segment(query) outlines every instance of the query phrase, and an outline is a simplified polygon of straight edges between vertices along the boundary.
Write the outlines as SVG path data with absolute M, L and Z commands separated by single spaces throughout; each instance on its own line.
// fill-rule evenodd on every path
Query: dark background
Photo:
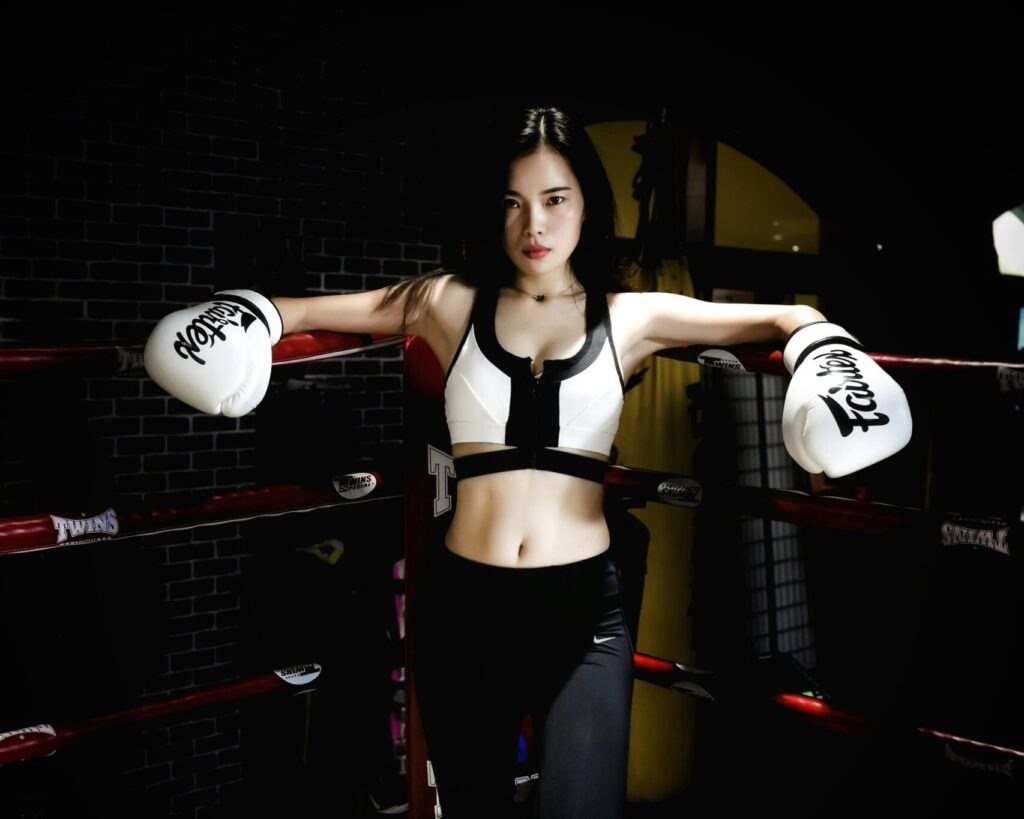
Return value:
M 511 101 L 570 99 L 593 120 L 653 116 L 664 106 L 766 165 L 844 233 L 843 254 L 825 257 L 817 286 L 825 313 L 878 350 L 1013 358 L 1022 281 L 996 275 L 990 221 L 1024 199 L 1019 123 L 1018 20 L 932 14 L 900 19 L 863 8 L 811 18 L 633 3 L 603 13 L 588 5 L 430 6 L 411 14 L 381 5 L 291 4 L 279 11 L 188 3 L 159 9 L 6 5 L 0 58 L 3 86 L 0 340 L 141 342 L 159 317 L 225 286 L 250 286 L 261 265 L 283 263 L 279 292 L 363 290 L 427 270 L 453 235 L 443 213 L 464 210 L 471 192 L 457 184 L 481 111 Z M 275 617 L 279 581 L 300 600 L 308 565 L 295 550 L 330 535 L 344 539 L 353 557 L 376 553 L 383 534 L 374 522 L 310 518 L 303 527 L 254 525 L 267 541 L 232 526 L 71 550 L 4 560 L 6 634 L 18 636 L 5 654 L 20 672 L 5 681 L 2 728 L 67 715 L 75 718 L 266 669 L 294 647 L 289 620 Z M 395 350 L 277 371 L 268 401 L 243 420 L 200 417 L 142 376 L 1 382 L 3 514 L 49 511 L 57 503 L 103 508 L 112 499 L 169 502 L 181 494 L 330 474 L 350 455 L 381 455 L 401 443 L 402 361 Z M 819 580 L 822 673 L 854 689 L 867 676 L 888 696 L 888 679 L 870 661 L 882 647 L 906 659 L 899 617 L 876 602 L 880 587 L 938 624 L 919 648 L 937 700 L 964 690 L 957 708 L 999 701 L 984 688 L 1016 633 L 1015 595 L 997 584 L 1017 582 L 991 554 L 957 553 L 938 568 L 927 610 L 910 597 L 882 539 L 869 551 L 830 535 L 815 553 Z M 70 806 L 90 801 L 101 816 L 119 791 L 148 793 L 155 815 L 222 816 L 242 798 L 241 756 L 267 745 L 268 756 L 245 760 L 249 789 L 261 765 L 297 768 L 295 744 L 284 744 L 261 715 L 230 713 L 148 737 L 94 776 L 67 761 L 67 788 L 38 772 L 38 805 L 58 794 Z M 876 498 L 896 502 L 923 490 L 928 474 L 937 508 L 1010 511 L 1020 494 L 1000 476 L 1000 461 L 1018 466 L 1019 432 L 1007 433 L 1010 400 L 994 409 L 993 384 L 939 387 L 903 381 L 915 397 L 915 445 L 857 478 Z M 711 267 L 716 286 L 739 287 L 785 254 L 755 254 Z M 354 570 L 317 579 L 372 591 L 386 574 Z M 177 163 L 185 152 L 197 177 L 224 162 L 213 190 L 197 190 Z M 315 617 L 328 641 L 347 620 L 342 606 Z M 702 618 L 742 639 L 743 600 L 729 619 Z M 932 429 L 939 443 L 932 467 L 916 459 Z M 286 198 L 309 209 L 288 214 L 256 210 Z M 307 195 L 323 177 L 337 198 L 325 204 Z M 255 112 L 249 106 L 253 87 L 280 93 Z M 944 672 L 949 657 L 972 664 L 968 680 Z M 145 123 L 111 137 L 109 123 L 130 121 L 137 108 Z M 135 198 L 105 178 L 143 179 Z M 908 548 L 898 567 L 927 584 Z M 300 735 L 302 714 L 295 710 L 280 729 Z M 81 667 L 103 667 L 111 676 L 84 681 Z M 311 156 L 307 130 L 328 146 Z M 255 178 L 269 186 L 257 196 L 244 188 Z M 160 106 L 153 87 L 169 92 L 173 104 Z M 884 261 L 870 253 L 876 240 L 888 249 Z M 310 56 L 331 67 L 319 75 Z
M 979 355 L 1006 354 L 1007 332 L 1020 301 L 1019 282 L 998 279 L 991 243 L 991 219 L 1021 202 L 1024 167 L 1017 124 L 1019 75 L 1015 61 L 1017 15 L 927 13 L 904 16 L 859 7 L 815 17 L 697 9 L 632 3 L 604 11 L 563 4 L 521 4 L 490 14 L 468 4 L 436 5 L 409 13 L 384 6 L 290 5 L 286 15 L 234 4 L 210 9 L 192 2 L 169 10 L 60 9 L 25 4 L 8 7 L 2 60 L 8 120 L 0 145 L 13 152 L 49 127 L 49 116 L 62 98 L 74 98 L 108 66 L 161 38 L 185 38 L 189 26 L 200 19 L 211 41 L 233 26 L 243 26 L 251 45 L 244 55 L 255 66 L 288 65 L 289 55 L 314 53 L 343 66 L 332 78 L 335 90 L 358 82 L 369 105 L 358 112 L 385 134 L 401 134 L 428 157 L 422 170 L 443 180 L 474 145 L 474 125 L 482 109 L 505 101 L 570 99 L 592 120 L 650 116 L 667 105 L 766 165 L 790 184 L 823 218 L 839 222 L 861 247 L 848 243 L 851 288 L 884 288 L 886 295 L 872 316 L 893 333 L 876 339 L 907 351 Z M 835 319 L 855 324 L 863 315 L 845 298 Z M 883 242 L 890 261 L 880 264 L 871 256 L 875 242 Z M 440 198 L 460 196 L 441 185 Z

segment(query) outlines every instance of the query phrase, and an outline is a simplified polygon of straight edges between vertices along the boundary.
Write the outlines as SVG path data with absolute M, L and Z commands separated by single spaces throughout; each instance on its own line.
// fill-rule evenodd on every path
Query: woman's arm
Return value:
M 657 292 L 619 293 L 618 297 L 626 309 L 637 313 L 637 326 L 642 328 L 642 342 L 647 352 L 688 344 L 730 345 L 759 342 L 784 341 L 797 328 L 810 322 L 826 320 L 824 315 L 814 308 L 806 305 L 792 305 L 710 302 L 677 294 Z
M 706 302 L 677 294 L 656 292 L 618 293 L 619 305 L 628 306 L 632 322 L 637 322 L 641 356 L 669 347 L 688 344 L 731 345 L 755 342 L 786 341 L 782 357 L 791 376 L 782 416 L 783 439 L 789 455 L 807 471 L 837 478 L 878 462 L 905 447 L 912 435 L 912 420 L 907 399 L 899 385 L 864 351 L 860 342 L 841 327 L 826 320 L 823 314 L 809 306 Z
M 313 330 L 354 333 L 400 334 L 401 330 L 402 316 L 408 290 L 384 309 L 378 309 L 390 286 L 372 290 L 343 294 L 303 297 L 275 297 L 271 300 L 279 310 L 284 327 L 283 334 Z M 419 329 L 424 316 L 429 311 L 421 309 L 418 316 L 410 316 L 406 332 L 413 335 L 420 335 Z M 429 306 L 429 299 L 423 303 Z

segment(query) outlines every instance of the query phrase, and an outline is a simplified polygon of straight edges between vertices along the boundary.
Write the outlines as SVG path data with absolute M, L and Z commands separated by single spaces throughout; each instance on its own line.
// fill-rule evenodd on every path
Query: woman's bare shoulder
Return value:
M 455 328 L 465 323 L 472 306 L 477 287 L 456 272 L 451 272 L 438 277 L 438 283 L 432 298 L 434 314 L 439 322 L 448 329 Z
M 623 290 L 625 291 L 610 291 L 608 294 L 609 299 L 613 301 L 617 301 L 639 303 L 645 295 L 649 295 L 644 291 Z
M 642 291 L 616 291 L 608 293 L 609 307 L 622 315 L 642 319 L 643 315 L 649 304 L 649 293 Z
M 464 291 L 475 292 L 477 287 L 457 272 L 452 271 L 439 276 L 439 280 L 444 287 L 452 288 L 453 291 Z

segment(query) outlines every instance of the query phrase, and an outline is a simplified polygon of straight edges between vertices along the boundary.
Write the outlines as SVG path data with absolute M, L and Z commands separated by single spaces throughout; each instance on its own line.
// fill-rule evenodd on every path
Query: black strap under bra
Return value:
M 529 468 L 552 471 L 571 475 L 603 484 L 608 463 L 575 453 L 543 447 L 538 448 L 516 447 L 515 448 L 471 454 L 454 458 L 454 463 L 457 481 L 463 479 L 489 473 Z

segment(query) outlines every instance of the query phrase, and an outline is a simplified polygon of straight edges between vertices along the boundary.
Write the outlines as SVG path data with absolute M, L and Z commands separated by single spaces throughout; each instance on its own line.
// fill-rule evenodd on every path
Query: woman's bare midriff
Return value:
M 481 475 L 459 481 L 455 514 L 445 537 L 445 544 L 451 551 L 470 560 L 504 567 L 527 568 L 576 562 L 600 554 L 609 548 L 610 536 L 603 508 L 603 486 L 596 482 L 557 472 L 533 469 L 520 469 Z M 462 443 L 453 445 L 453 457 L 509 448 L 489 443 Z M 563 447 L 558 448 L 607 462 L 603 454 Z

